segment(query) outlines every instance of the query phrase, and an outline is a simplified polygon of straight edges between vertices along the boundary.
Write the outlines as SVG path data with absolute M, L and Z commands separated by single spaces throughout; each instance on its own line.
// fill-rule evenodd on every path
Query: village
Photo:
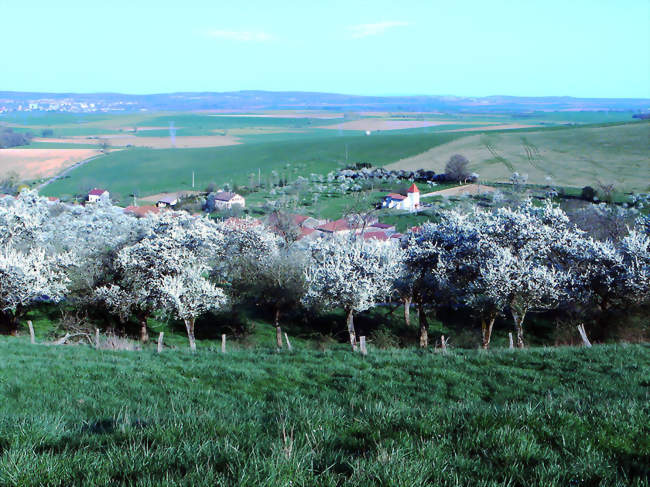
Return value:
M 362 235 L 365 240 L 374 240 L 398 242 L 404 237 L 404 233 L 398 232 L 394 224 L 382 223 L 374 214 L 350 214 L 334 220 L 323 219 L 297 213 L 273 212 L 265 218 L 230 216 L 222 219 L 225 225 L 234 227 L 264 225 L 277 234 L 286 237 L 290 234 L 293 240 L 311 240 L 336 235 L 347 235 L 351 234 Z M 420 202 L 420 190 L 414 182 L 408 189 L 405 195 L 393 192 L 386 194 L 377 205 L 378 208 L 410 212 L 417 212 L 427 207 Z M 218 190 L 208 194 L 203 214 L 218 214 L 221 210 L 246 209 L 246 201 L 243 196 L 231 191 Z M 138 218 L 146 217 L 147 215 L 176 210 L 183 197 L 183 192 L 161 195 L 154 204 L 125 206 L 124 212 Z M 109 190 L 101 188 L 93 188 L 87 194 L 82 204 L 111 203 Z M 49 196 L 48 201 L 52 203 L 60 203 L 59 198 Z M 417 231 L 419 227 L 411 227 L 411 231 Z M 202 214 L 194 213 L 195 217 Z

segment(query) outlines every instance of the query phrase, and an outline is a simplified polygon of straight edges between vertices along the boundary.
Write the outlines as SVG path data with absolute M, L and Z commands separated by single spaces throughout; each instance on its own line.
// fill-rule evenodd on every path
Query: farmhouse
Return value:
M 240 195 L 236 193 L 224 191 L 220 191 L 213 194 L 214 205 L 216 209 L 230 209 L 234 206 L 240 206 L 241 208 L 245 208 L 245 199 Z
M 172 195 L 168 195 L 159 199 L 156 206 L 160 208 L 171 207 L 175 206 L 178 202 L 178 198 L 176 196 Z
M 105 200 L 109 199 L 110 194 L 107 190 L 103 189 L 94 188 L 88 193 L 87 198 L 88 203 L 95 203 L 101 200 Z
M 384 197 L 381 204 L 382 208 L 393 208 L 401 210 L 416 211 L 420 205 L 420 193 L 415 183 L 413 183 L 407 192 L 406 196 L 396 193 L 390 193 Z

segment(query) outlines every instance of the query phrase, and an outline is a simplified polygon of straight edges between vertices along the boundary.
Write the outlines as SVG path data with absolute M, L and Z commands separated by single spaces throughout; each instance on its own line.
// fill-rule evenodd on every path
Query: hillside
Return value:
M 479 133 L 440 145 L 418 155 L 403 159 L 387 166 L 394 169 L 431 169 L 437 172 L 444 172 L 445 164 L 452 154 L 462 154 L 471 161 L 470 168 L 487 181 L 507 181 L 514 171 L 528 175 L 530 184 L 555 184 L 565 186 L 576 186 L 595 185 L 598 181 L 615 184 L 618 190 L 646 192 L 650 190 L 650 158 L 650 123 L 641 122 L 628 124 L 598 127 L 579 127 L 568 129 L 550 129 L 534 131 L 520 131 L 509 133 Z
M 204 350 L 194 354 L 185 351 L 99 352 L 85 346 L 53 347 L 29 344 L 17 338 L 0 338 L 0 389 L 3 399 L 0 405 L 0 484 L 5 485 L 289 485 L 520 485 L 645 485 L 650 474 L 647 403 L 650 350 L 647 346 L 602 346 L 591 349 L 575 348 L 533 349 L 521 352 L 501 351 L 457 351 L 447 354 L 371 350 L 366 358 L 347 351 L 277 353 L 269 349 L 229 351 L 226 355 Z

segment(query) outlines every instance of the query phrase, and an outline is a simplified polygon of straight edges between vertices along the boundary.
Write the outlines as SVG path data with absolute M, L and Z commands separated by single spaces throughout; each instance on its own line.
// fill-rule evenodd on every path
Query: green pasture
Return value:
M 293 353 L 276 351 L 270 347 L 219 353 L 218 348 L 190 351 L 166 349 L 160 356 L 151 348 L 136 352 L 97 351 L 87 346 L 60 346 L 30 345 L 25 339 L 0 337 L 0 484 L 6 486 L 76 485 L 309 486 L 457 486 L 644 486 L 650 474 L 649 406 L 650 347 L 643 345 L 489 351 L 417 352 L 413 350 L 378 350 L 371 345 L 367 358 L 344 349 L 325 351 L 306 350 L 297 345 Z
M 88 187 L 106 187 L 119 200 L 135 192 L 140 196 L 166 191 L 191 189 L 191 177 L 194 170 L 196 189 L 204 189 L 210 182 L 238 184 L 246 184 L 251 173 L 257 174 L 260 169 L 264 178 L 268 177 L 273 170 L 293 181 L 299 174 L 307 176 L 311 173 L 325 174 L 329 171 L 346 165 L 346 152 L 348 163 L 366 161 L 381 165 L 420 153 L 438 145 L 458 138 L 459 134 L 413 134 L 403 135 L 379 134 L 370 137 L 358 136 L 305 139 L 272 143 L 245 144 L 225 147 L 193 149 L 169 149 L 159 150 L 135 148 L 111 153 L 94 160 L 71 172 L 69 177 L 56 181 L 44 188 L 43 193 L 47 195 L 72 195 L 85 192 Z
M 486 132 L 469 135 L 389 166 L 394 169 L 409 169 L 424 168 L 442 172 L 450 156 L 457 153 L 465 155 L 470 161 L 470 168 L 479 174 L 483 181 L 507 181 L 514 171 L 528 175 L 530 183 L 580 187 L 590 185 L 614 183 L 619 190 L 646 192 L 650 190 L 650 122 L 637 122 L 596 127 L 581 127 L 562 129 L 529 130 L 512 132 Z

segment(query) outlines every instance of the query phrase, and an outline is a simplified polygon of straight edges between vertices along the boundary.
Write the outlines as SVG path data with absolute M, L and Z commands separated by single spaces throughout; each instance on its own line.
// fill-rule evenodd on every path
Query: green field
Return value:
M 194 170 L 197 189 L 204 189 L 210 182 L 247 184 L 249 174 L 262 172 L 262 178 L 267 177 L 273 169 L 293 180 L 299 175 L 314 173 L 325 174 L 346 164 L 346 148 L 349 162 L 367 161 L 380 165 L 423 152 L 434 146 L 456 139 L 460 134 L 381 134 L 370 136 L 351 136 L 304 139 L 201 149 L 130 149 L 112 153 L 94 160 L 72 172 L 69 177 L 50 184 L 42 192 L 47 195 L 70 195 L 82 193 L 90 187 L 106 187 L 119 199 L 134 193 L 144 195 L 167 191 L 191 189 L 191 177 Z
M 371 349 L 366 358 L 346 350 L 277 352 L 271 349 L 233 350 L 225 355 L 204 349 L 194 354 L 180 350 L 129 352 L 96 351 L 85 346 L 51 347 L 0 337 L 0 486 L 62 485 L 214 485 L 305 486 L 366 485 L 419 486 L 431 485 L 524 486 L 647 486 L 650 461 L 648 390 L 650 370 L 649 346 L 602 346 L 591 349 L 577 348 L 532 349 L 525 351 L 454 351 L 446 355 L 428 352 Z
M 402 160 L 389 166 L 395 169 L 408 169 L 425 168 L 440 172 L 451 155 L 458 153 L 466 156 L 471 162 L 470 168 L 477 173 L 486 181 L 506 181 L 514 171 L 529 175 L 529 183 L 581 187 L 587 185 L 595 186 L 600 181 L 604 183 L 614 183 L 619 190 L 646 192 L 650 190 L 650 122 L 638 122 L 619 125 L 490 133 L 486 132 L 467 136 L 413 157 Z

